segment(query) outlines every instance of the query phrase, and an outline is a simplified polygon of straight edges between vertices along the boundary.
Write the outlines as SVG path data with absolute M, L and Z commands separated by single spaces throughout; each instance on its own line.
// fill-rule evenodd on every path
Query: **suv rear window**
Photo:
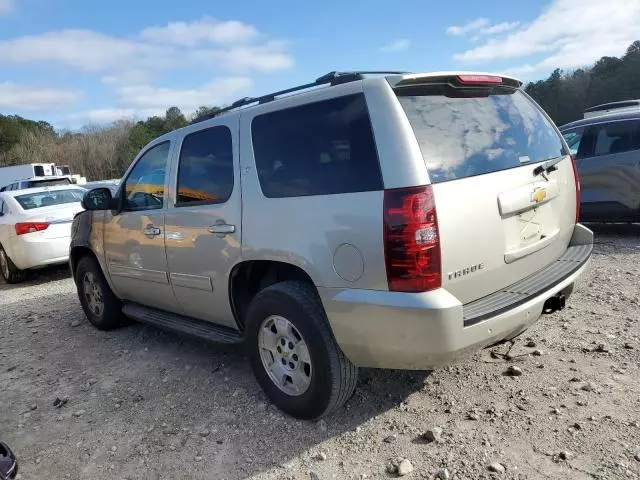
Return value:
M 361 93 L 281 110 L 256 116 L 252 122 L 252 135 L 255 159 L 261 188 L 266 197 L 275 198 L 333 194 L 381 190 L 383 186 L 377 154 L 365 99 Z
M 561 139 L 551 124 L 532 101 L 519 90 L 502 87 L 479 89 L 475 95 L 471 89 L 458 89 L 443 85 L 432 85 L 398 89 L 396 93 L 418 140 L 432 182 L 435 183 L 494 172 L 554 158 L 566 154 Z
M 25 186 L 24 184 L 24 188 L 30 188 L 52 186 L 68 185 L 72 183 L 68 178 L 63 178 L 58 179 L 36 180 L 27 181 Z

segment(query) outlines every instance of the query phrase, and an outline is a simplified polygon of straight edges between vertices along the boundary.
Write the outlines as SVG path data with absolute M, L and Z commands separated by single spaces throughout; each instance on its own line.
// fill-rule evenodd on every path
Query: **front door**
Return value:
M 171 143 L 166 141 L 153 146 L 141 155 L 125 179 L 119 193 L 122 207 L 120 213 L 105 212 L 104 248 L 110 276 L 120 298 L 144 305 L 180 313 L 169 282 L 164 241 L 164 230 L 166 175 Z
M 209 125 L 188 131 L 181 144 L 177 171 L 172 175 L 175 192 L 165 215 L 166 248 L 170 280 L 179 303 L 186 315 L 231 327 L 236 327 L 229 300 L 229 278 L 234 265 L 239 261 L 241 252 L 241 192 L 239 175 L 238 140 L 237 136 L 238 122 L 237 116 L 227 119 L 222 119 L 214 126 Z

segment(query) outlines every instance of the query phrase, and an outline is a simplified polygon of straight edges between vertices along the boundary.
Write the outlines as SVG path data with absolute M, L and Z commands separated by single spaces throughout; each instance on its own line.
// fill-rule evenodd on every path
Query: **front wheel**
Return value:
M 276 406 L 293 417 L 304 419 L 315 419 L 332 412 L 344 404 L 353 394 L 357 379 L 357 367 L 346 358 L 336 342 L 318 295 L 310 285 L 296 281 L 286 281 L 269 286 L 257 294 L 247 310 L 246 325 L 250 360 L 256 378 L 267 395 Z
M 89 256 L 85 256 L 79 261 L 74 275 L 79 298 L 84 311 L 88 319 L 92 325 L 101 330 L 110 330 L 121 326 L 125 321 L 122 312 L 122 304 L 112 292 L 107 282 L 97 261 L 93 258 Z

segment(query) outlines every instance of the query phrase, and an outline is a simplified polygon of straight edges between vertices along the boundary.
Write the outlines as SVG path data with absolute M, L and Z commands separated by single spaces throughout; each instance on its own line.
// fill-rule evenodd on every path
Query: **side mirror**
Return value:
M 0 443 L 0 480 L 4 480 L 15 479 L 17 475 L 18 471 L 18 466 L 16 457 L 7 445 L 1 442 Z
M 96 211 L 113 209 L 114 203 L 110 189 L 102 187 L 104 188 L 99 188 L 93 189 L 85 193 L 81 203 L 83 208 L 86 210 L 92 210 Z

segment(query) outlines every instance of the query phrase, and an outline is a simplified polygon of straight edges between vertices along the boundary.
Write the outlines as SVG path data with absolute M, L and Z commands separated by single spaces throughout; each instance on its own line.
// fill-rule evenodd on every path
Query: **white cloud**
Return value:
M 463 62 L 486 62 L 527 57 L 536 54 L 545 54 L 544 59 L 532 65 L 528 64 L 512 69 L 526 72 L 546 68 L 570 68 L 588 64 L 605 55 L 621 55 L 632 42 L 637 39 L 640 20 L 640 2 L 624 0 L 553 0 L 534 21 L 501 39 L 490 39 L 480 46 L 455 55 L 453 59 Z
M 0 15 L 8 14 L 8 13 L 12 12 L 15 8 L 15 1 L 13 0 L 0 0 Z
M 259 33 L 255 27 L 238 21 L 228 21 L 220 22 L 204 16 L 202 19 L 190 22 L 172 22 L 163 27 L 152 27 L 144 29 L 140 35 L 143 39 L 156 42 L 189 46 L 193 46 L 203 42 L 222 44 L 244 43 L 257 37 Z
M 384 52 L 394 52 L 405 51 L 410 47 L 411 43 L 409 39 L 398 39 L 380 48 L 380 50 Z
M 489 20 L 485 18 L 479 18 L 470 21 L 463 25 L 459 26 L 454 25 L 447 28 L 446 32 L 450 35 L 459 36 L 478 31 L 483 28 L 489 26 Z
M 481 35 L 494 35 L 512 30 L 516 28 L 520 25 L 520 21 L 508 22 L 504 22 L 496 24 L 491 24 L 489 20 L 485 18 L 477 18 L 466 23 L 466 24 L 459 26 L 449 26 L 446 31 L 448 35 L 461 36 L 471 34 L 473 35 L 470 40 L 474 42 L 478 40 Z
M 79 99 L 80 93 L 74 90 L 49 87 L 40 87 L 17 84 L 12 82 L 0 82 L 0 111 L 31 111 L 38 112 L 51 111 L 57 108 L 73 106 L 75 102 Z
M 481 29 L 481 33 L 487 35 L 493 35 L 506 32 L 506 31 L 510 31 L 516 28 L 521 24 L 518 20 L 513 22 L 504 22 L 492 25 L 488 27 Z
M 185 115 L 190 115 L 199 107 L 203 105 L 224 105 L 249 93 L 253 85 L 252 79 L 246 77 L 229 77 L 205 84 L 195 88 L 187 89 L 158 87 L 146 84 L 129 85 L 116 83 L 115 92 L 117 99 L 115 107 L 93 109 L 70 114 L 66 119 L 70 125 L 79 126 L 85 124 L 100 124 L 109 123 L 122 119 L 139 120 L 155 115 L 162 116 L 170 106 L 178 106 Z
M 144 110 L 129 108 L 105 108 L 101 109 L 95 109 L 87 111 L 74 113 L 68 116 L 66 120 L 70 125 L 79 126 L 89 124 L 100 124 L 111 123 L 120 120 L 132 120 L 145 119 L 151 116 L 164 114 L 166 109 L 148 109 Z
M 226 78 L 191 89 L 177 89 L 158 87 L 147 85 L 123 86 L 117 88 L 118 104 L 126 108 L 142 110 L 157 109 L 163 111 L 172 106 L 177 106 L 185 112 L 190 113 L 202 105 L 223 105 L 242 96 L 251 90 L 253 83 L 249 77 L 235 77 L 233 78 Z
M 123 117 L 142 117 L 162 113 L 173 104 L 188 113 L 203 105 L 222 105 L 250 92 L 253 85 L 251 75 L 257 72 L 273 72 L 288 69 L 294 65 L 294 58 L 289 52 L 289 45 L 286 41 L 270 39 L 253 26 L 239 21 L 218 21 L 208 17 L 197 20 L 188 22 L 173 22 L 166 25 L 150 27 L 130 36 L 116 36 L 85 29 L 67 29 L 0 40 L 0 72 L 12 65 L 31 64 L 46 68 L 61 66 L 72 72 L 80 72 L 102 85 L 107 97 L 115 96 L 115 102 L 94 109 L 65 116 L 71 121 L 108 122 Z M 202 77 L 220 79 L 194 88 L 164 87 L 159 80 L 177 72 L 184 78 Z M 11 105 L 23 105 L 22 110 L 43 111 L 32 106 L 32 102 L 21 102 L 12 98 Z M 68 105 L 69 93 L 61 97 L 58 106 Z M 8 98 L 1 98 L 0 106 L 9 104 Z
M 242 72 L 253 70 L 265 72 L 269 72 L 287 69 L 294 65 L 294 61 L 292 56 L 285 52 L 283 42 L 270 42 L 260 45 L 256 45 L 236 46 L 225 50 L 215 49 L 202 49 L 189 52 L 188 56 L 194 63 L 202 65 L 219 65 L 229 70 Z
M 34 35 L 29 35 L 0 42 L 0 64 L 48 62 L 57 63 L 88 72 L 96 72 L 114 70 L 126 70 L 128 66 L 167 67 L 173 63 L 175 54 L 171 51 L 154 45 L 106 35 L 88 30 L 64 30 Z
M 106 73 L 107 78 L 133 69 L 139 73 L 181 68 L 198 65 L 198 68 L 213 69 L 219 67 L 237 70 L 275 71 L 291 67 L 295 61 L 286 49 L 288 45 L 281 41 L 250 42 L 260 36 L 255 27 L 236 21 L 216 22 L 206 17 L 200 20 L 188 23 L 183 22 L 171 23 L 165 27 L 153 27 L 142 31 L 137 37 L 116 37 L 89 30 L 61 30 L 0 41 L 0 64 L 55 63 L 90 73 Z M 221 63 L 197 64 L 203 58 L 210 58 Z

